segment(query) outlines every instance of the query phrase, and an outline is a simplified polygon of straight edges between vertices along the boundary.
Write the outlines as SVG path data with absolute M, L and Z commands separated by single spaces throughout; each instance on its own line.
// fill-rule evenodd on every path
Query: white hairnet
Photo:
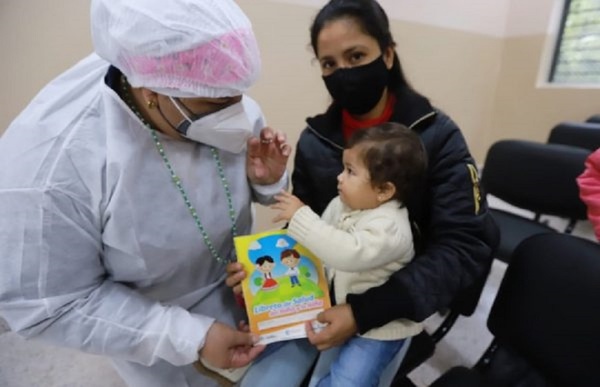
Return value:
M 233 0 L 93 0 L 91 7 L 91 26 L 94 48 L 99 55 L 123 72 L 132 86 L 149 88 L 159 93 L 179 97 L 204 97 L 217 98 L 241 94 L 252 85 L 259 75 L 260 59 L 257 43 L 249 20 Z

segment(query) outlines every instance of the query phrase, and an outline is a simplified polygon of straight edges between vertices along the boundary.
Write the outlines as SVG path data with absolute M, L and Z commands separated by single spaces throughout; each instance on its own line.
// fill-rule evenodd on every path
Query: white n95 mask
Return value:
M 212 113 L 190 117 L 173 97 L 169 97 L 174 105 L 185 118 L 184 120 L 177 125 L 176 130 L 185 138 L 233 153 L 240 153 L 245 149 L 247 141 L 253 134 L 253 126 L 250 122 L 241 101 L 222 109 Z

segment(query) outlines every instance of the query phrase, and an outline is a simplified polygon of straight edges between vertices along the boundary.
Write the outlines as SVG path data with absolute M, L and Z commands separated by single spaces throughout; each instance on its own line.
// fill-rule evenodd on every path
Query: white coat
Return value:
M 213 385 L 191 368 L 207 332 L 215 319 L 235 327 L 243 312 L 235 303 L 231 290 L 224 285 L 224 265 L 214 260 L 160 157 L 149 131 L 104 80 L 109 64 L 92 54 L 46 86 L 14 121 L 0 140 L 0 315 L 6 319 L 12 330 L 28 338 L 34 337 L 87 352 L 111 357 L 123 378 L 132 386 L 172 386 Z M 233 245 L 227 201 L 211 152 L 207 146 L 189 141 L 178 141 L 159 135 L 171 164 L 178 175 L 215 247 L 223 257 L 231 256 Z M 251 197 L 265 203 L 287 184 L 287 176 L 271 187 L 250 187 L 245 173 L 245 152 L 236 154 L 220 151 L 220 158 L 231 189 L 239 234 L 250 233 L 252 224 Z M 265 125 L 257 103 L 244 95 L 243 102 L 257 133 Z

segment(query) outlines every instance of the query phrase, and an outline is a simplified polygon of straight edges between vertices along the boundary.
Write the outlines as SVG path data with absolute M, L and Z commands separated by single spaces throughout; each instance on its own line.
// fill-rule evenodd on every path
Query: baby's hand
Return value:
M 290 221 L 296 211 L 305 205 L 302 201 L 295 196 L 290 193 L 286 191 L 282 191 L 282 192 L 274 197 L 278 202 L 269 207 L 273 209 L 280 210 L 279 214 L 273 218 L 273 222 L 286 221 Z

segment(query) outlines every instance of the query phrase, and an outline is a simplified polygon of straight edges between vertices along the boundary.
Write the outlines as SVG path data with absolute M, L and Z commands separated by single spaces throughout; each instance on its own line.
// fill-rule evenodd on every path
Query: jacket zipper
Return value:
M 421 117 L 411 124 L 408 128 L 412 130 L 416 125 L 430 117 L 434 116 L 436 113 L 437 112 L 433 111 L 429 113 L 428 113 Z
M 332 141 L 326 137 L 322 135 L 315 129 L 308 124 L 307 123 L 307 128 L 311 130 L 315 135 L 324 141 L 328 143 L 334 147 L 343 151 L 344 148 L 336 143 Z
M 315 135 L 324 141 L 330 144 L 334 147 L 339 149 L 343 151 L 344 148 L 338 144 L 332 141 L 326 137 L 322 135 L 315 129 L 309 124 L 307 124 L 307 128 L 311 130 Z M 437 112 L 433 111 L 431 112 L 426 114 L 415 121 L 407 128 L 412 129 L 421 122 L 432 116 L 436 114 L 436 113 Z

